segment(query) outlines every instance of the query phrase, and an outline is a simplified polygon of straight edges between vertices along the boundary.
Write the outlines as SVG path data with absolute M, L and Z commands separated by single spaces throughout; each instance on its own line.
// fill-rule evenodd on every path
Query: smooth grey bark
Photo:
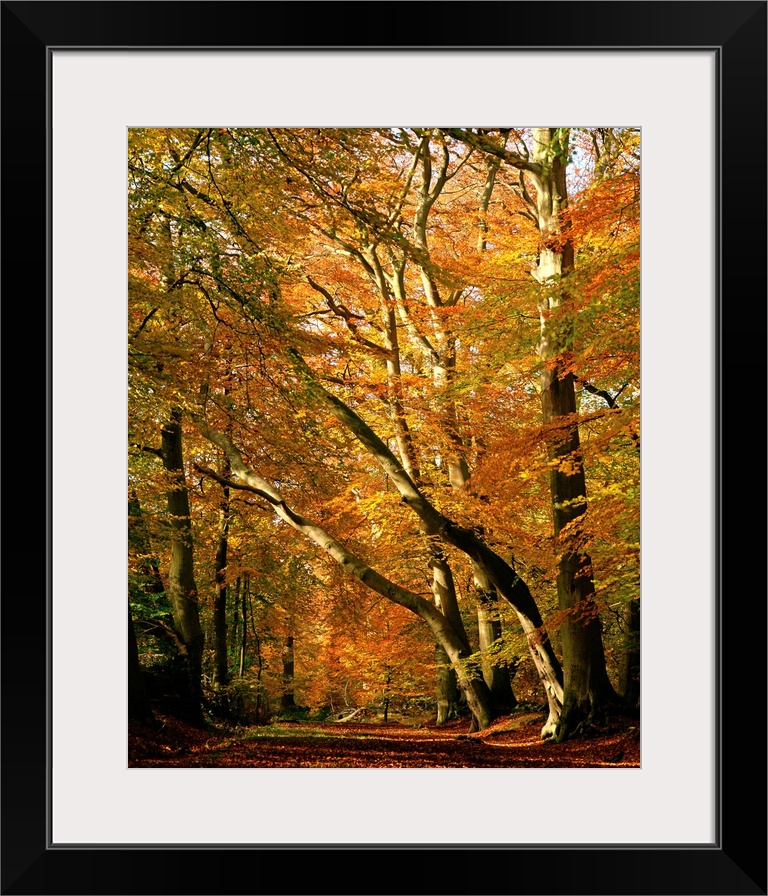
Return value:
M 189 693 L 188 708 L 191 720 L 197 724 L 202 724 L 202 662 L 204 638 L 199 616 L 198 594 L 194 574 L 194 550 L 189 498 L 184 469 L 181 421 L 183 412 L 178 408 L 174 408 L 167 423 L 162 427 L 162 460 L 168 476 L 167 500 L 171 535 L 171 557 L 168 576 L 168 594 L 172 608 L 175 627 L 187 651 L 186 662 Z
M 413 156 L 419 163 L 420 175 L 418 199 L 413 218 L 414 241 L 418 249 L 417 263 L 428 306 L 432 312 L 431 321 L 433 341 L 418 333 L 408 313 L 404 279 L 405 257 L 398 264 L 393 255 L 393 273 L 388 279 L 401 317 L 416 347 L 422 349 L 427 366 L 431 371 L 437 397 L 438 414 L 446 442 L 445 463 L 451 488 L 458 492 L 466 487 L 469 477 L 469 467 L 458 410 L 453 394 L 456 366 L 456 338 L 440 312 L 441 308 L 454 306 L 461 294 L 461 289 L 454 289 L 446 296 L 442 294 L 439 285 L 432 276 L 427 227 L 429 213 L 449 179 L 448 169 L 450 157 L 443 142 L 440 147 L 441 157 L 435 173 L 431 153 L 429 135 L 423 135 Z M 479 564 L 472 561 L 473 573 L 478 602 L 478 623 L 485 631 L 479 648 L 486 653 L 482 663 L 484 678 L 492 693 L 498 710 L 512 707 L 516 703 L 508 670 L 489 659 L 487 649 L 501 634 L 501 622 L 494 623 L 492 637 L 486 624 L 483 603 L 495 603 L 496 595 L 495 588 Z M 485 251 L 486 217 L 500 163 L 500 159 L 490 158 L 478 212 L 478 251 Z M 421 484 L 411 476 L 416 486 Z
M 492 657 L 492 648 L 502 640 L 502 626 L 498 617 L 497 598 L 495 590 L 486 596 L 480 595 L 477 613 L 478 621 L 478 636 L 483 676 L 499 711 L 508 712 L 518 704 L 512 688 L 512 677 L 507 666 L 494 661 Z
M 431 541 L 433 553 L 430 563 L 433 572 L 432 583 L 435 605 L 444 615 L 461 642 L 464 658 L 471 657 L 472 651 L 458 604 L 452 571 L 443 552 Z M 498 713 L 498 707 L 489 687 L 480 671 L 467 663 L 463 677 L 459 678 L 454 674 L 453 681 L 464 683 L 473 689 L 475 701 L 483 705 L 482 715 L 492 720 Z M 438 697 L 438 719 L 441 714 L 440 703 L 446 696 L 445 692 L 450 688 L 451 680 L 442 669 L 437 669 Z M 467 704 L 472 711 L 473 721 L 470 730 L 481 730 L 480 716 L 472 710 L 473 703 L 467 697 Z M 438 651 L 444 652 L 438 643 Z M 437 659 L 443 660 L 438 652 Z
M 400 586 L 383 576 L 346 548 L 321 526 L 290 508 L 277 488 L 246 465 L 239 450 L 227 435 L 210 427 L 202 416 L 195 419 L 202 434 L 225 452 L 237 481 L 229 481 L 228 486 L 250 491 L 265 499 L 278 517 L 311 540 L 325 551 L 349 574 L 377 593 L 421 617 L 429 627 L 435 639 L 445 650 L 456 672 L 459 685 L 465 693 L 475 726 L 481 730 L 487 727 L 493 719 L 489 692 L 482 678 L 468 674 L 466 661 L 469 657 L 467 646 L 457 634 L 444 614 L 430 601 L 418 594 Z M 221 483 L 222 477 L 214 471 L 198 465 L 198 469 Z
M 287 353 L 310 396 L 348 428 L 373 456 L 400 494 L 404 503 L 409 506 L 423 523 L 428 535 L 445 541 L 461 550 L 481 567 L 499 594 L 513 606 L 526 636 L 530 653 L 547 696 L 549 715 L 542 732 L 543 739 L 551 737 L 559 720 L 562 707 L 563 679 L 560 664 L 555 655 L 536 603 L 525 581 L 472 530 L 458 525 L 435 508 L 416 486 L 388 447 L 352 409 L 340 399 L 322 387 L 300 354 L 294 348 L 288 348 Z
M 517 704 L 512 685 L 512 676 L 508 667 L 495 662 L 492 657 L 491 650 L 494 644 L 502 640 L 503 634 L 501 622 L 498 616 L 497 595 L 494 587 L 477 564 L 473 563 L 473 575 L 478 601 L 477 613 L 479 640 L 479 647 L 482 657 L 483 675 L 500 710 L 510 710 Z M 481 194 L 478 215 L 478 231 L 477 252 L 482 253 L 486 251 L 488 230 L 487 215 L 501 162 L 498 157 L 488 156 L 486 180 Z M 506 146 L 506 137 L 502 146 Z
M 451 129 L 445 131 L 468 145 L 494 156 L 521 172 L 518 192 L 528 208 L 526 214 L 535 222 L 540 234 L 539 257 L 533 275 L 541 287 L 539 294 L 540 329 L 539 353 L 542 363 L 540 385 L 543 423 L 549 432 L 548 451 L 553 464 L 550 474 L 551 507 L 558 554 L 557 600 L 564 619 L 561 628 L 565 672 L 562 709 L 559 718 L 547 733 L 556 740 L 563 740 L 618 698 L 606 673 L 600 617 L 594 597 L 591 557 L 578 543 L 579 527 L 587 507 L 586 488 L 580 444 L 573 372 L 569 363 L 573 330 L 573 317 L 565 281 L 574 268 L 574 251 L 561 217 L 568 204 L 566 175 L 570 136 L 568 128 L 533 128 L 533 156 L 498 146 L 481 130 Z M 535 199 L 526 188 L 525 174 L 534 181 Z
M 440 644 L 435 644 L 435 657 L 437 701 L 437 724 L 440 725 L 458 717 L 459 693 L 457 688 L 456 673 L 450 664 L 450 660 L 447 654 Z
M 540 379 L 542 415 L 551 465 L 549 476 L 554 531 L 558 553 L 557 587 L 559 607 L 564 616 L 561 626 L 565 675 L 562 715 L 554 735 L 554 740 L 563 740 L 575 732 L 584 722 L 601 713 L 606 705 L 617 701 L 617 696 L 607 675 L 600 618 L 595 599 L 591 558 L 580 543 L 581 523 L 587 508 L 586 486 L 580 441 L 574 377 L 570 363 L 574 323 L 570 297 L 562 284 L 574 268 L 574 249 L 561 220 L 568 203 L 566 177 L 569 135 L 568 129 L 535 128 L 533 160 L 539 167 L 534 177 L 536 188 L 536 211 L 540 236 L 540 253 L 534 276 L 541 287 L 539 302 L 540 322 L 539 356 L 542 362 Z

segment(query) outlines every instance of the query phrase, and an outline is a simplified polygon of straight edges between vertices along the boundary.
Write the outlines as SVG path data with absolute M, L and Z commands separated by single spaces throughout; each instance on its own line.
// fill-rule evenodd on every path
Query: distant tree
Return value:
M 140 665 L 137 642 L 132 617 L 129 609 L 128 617 L 128 711 L 130 719 L 147 724 L 154 725 L 155 719 L 146 692 L 142 670 Z

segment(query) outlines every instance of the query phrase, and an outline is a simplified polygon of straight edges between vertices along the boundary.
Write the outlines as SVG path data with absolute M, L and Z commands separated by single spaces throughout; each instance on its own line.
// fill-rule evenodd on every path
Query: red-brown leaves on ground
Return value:
M 595 768 L 640 767 L 640 738 L 636 720 L 621 718 L 591 730 L 560 745 L 542 743 L 539 734 L 544 718 L 536 712 L 503 717 L 484 731 L 468 735 L 466 720 L 439 726 L 430 724 L 417 728 L 402 724 L 358 724 L 281 722 L 268 726 L 200 731 L 170 717 L 160 717 L 161 728 L 156 731 L 137 725 L 129 729 L 129 767 L 210 767 L 401 768 Z

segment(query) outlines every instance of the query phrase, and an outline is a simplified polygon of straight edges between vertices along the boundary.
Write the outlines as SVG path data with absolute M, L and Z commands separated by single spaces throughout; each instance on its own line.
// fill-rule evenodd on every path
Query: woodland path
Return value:
M 619 719 L 561 744 L 542 744 L 539 735 L 544 717 L 538 713 L 505 716 L 485 731 L 468 735 L 466 720 L 436 726 L 412 727 L 404 724 L 281 722 L 272 725 L 202 731 L 187 726 L 172 717 L 158 717 L 162 727 L 157 731 L 132 725 L 129 734 L 129 767 L 230 767 L 381 768 L 623 768 L 640 766 L 640 739 L 637 719 Z

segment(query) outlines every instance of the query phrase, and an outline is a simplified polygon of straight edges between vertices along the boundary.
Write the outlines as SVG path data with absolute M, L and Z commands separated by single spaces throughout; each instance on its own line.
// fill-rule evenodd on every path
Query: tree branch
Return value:
M 323 296 L 333 314 L 344 321 L 353 338 L 358 342 L 388 360 L 392 358 L 392 353 L 387 349 L 362 336 L 359 332 L 355 320 L 367 320 L 364 316 L 354 314 L 342 304 L 338 303 L 327 289 L 319 284 L 310 276 L 306 274 L 306 279 L 311 288 Z
M 629 384 L 629 381 L 625 382 L 617 392 L 615 396 L 606 390 L 600 389 L 589 382 L 575 375 L 574 376 L 575 381 L 587 392 L 603 399 L 608 404 L 609 408 L 614 409 L 617 407 L 617 400 Z
M 131 344 L 140 334 L 155 314 L 159 309 L 159 307 L 155 307 L 146 315 L 140 325 L 129 338 L 129 344 Z
M 196 464 L 196 468 L 222 484 L 256 493 L 270 503 L 276 514 L 293 528 L 302 533 L 325 551 L 347 572 L 372 590 L 418 615 L 428 623 L 434 634 L 451 643 L 457 655 L 462 649 L 461 643 L 443 615 L 427 600 L 420 595 L 396 584 L 379 573 L 346 548 L 319 525 L 288 507 L 280 493 L 264 479 L 245 465 L 241 453 L 228 436 L 213 429 L 201 418 L 196 417 L 195 421 L 205 437 L 224 450 L 233 471 L 237 473 L 238 480 L 227 479 L 209 468 Z
M 505 147 L 499 146 L 488 140 L 486 136 L 473 130 L 465 128 L 440 128 L 443 132 L 473 148 L 495 156 L 510 165 L 520 170 L 527 171 L 540 178 L 542 171 L 541 165 L 530 161 L 526 158 L 511 151 Z
M 144 452 L 149 453 L 162 459 L 163 457 L 163 453 L 162 449 L 149 446 L 138 443 L 131 443 L 131 447 L 133 447 Z

